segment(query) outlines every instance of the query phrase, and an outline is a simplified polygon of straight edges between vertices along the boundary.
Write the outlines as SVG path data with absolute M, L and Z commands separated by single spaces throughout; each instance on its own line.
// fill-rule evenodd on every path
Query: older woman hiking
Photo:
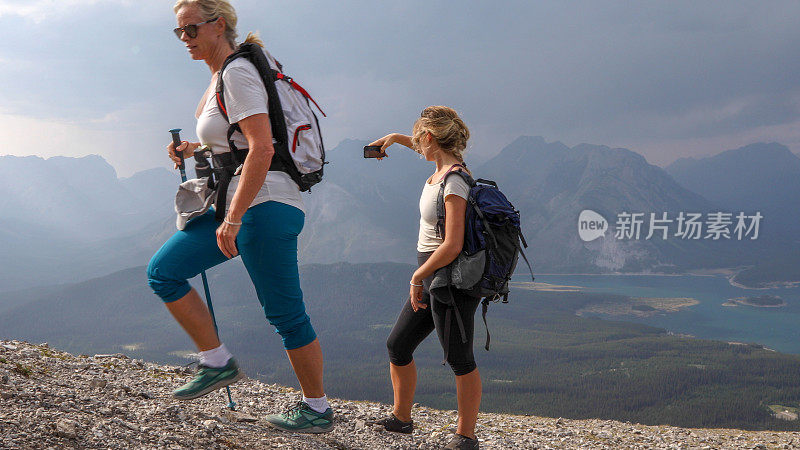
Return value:
M 476 449 L 479 444 L 474 433 L 481 396 L 481 380 L 473 355 L 474 315 L 480 299 L 454 289 L 453 294 L 464 327 L 466 342 L 462 339 L 458 326 L 446 326 L 446 305 L 433 299 L 429 293 L 434 271 L 451 263 L 462 250 L 465 231 L 465 215 L 470 187 L 461 176 L 445 177 L 450 171 L 466 169 L 462 155 L 469 137 L 469 130 L 454 110 L 444 106 L 432 106 L 425 109 L 413 127 L 412 136 L 393 133 L 372 143 L 381 146 L 384 151 L 394 143 L 399 143 L 416 151 L 435 164 L 435 172 L 423 185 L 420 201 L 420 221 L 417 248 L 419 266 L 410 278 L 409 298 L 403 307 L 387 341 L 394 398 L 393 411 L 388 417 L 370 422 L 393 432 L 411 433 L 414 427 L 411 414 L 417 375 L 413 354 L 418 345 L 435 329 L 442 345 L 446 347 L 447 361 L 454 372 L 457 391 L 458 424 L 456 433 L 445 449 Z M 437 231 L 437 198 L 444 180 L 445 217 L 444 238 Z
M 220 75 L 225 60 L 236 50 L 236 12 L 226 0 L 179 0 L 174 7 L 178 27 L 174 32 L 184 44 L 193 60 L 202 60 L 208 65 L 211 75 L 210 83 L 196 110 L 197 135 L 203 144 L 210 146 L 214 155 L 223 155 L 230 151 L 227 134 L 230 124 L 237 123 L 240 130 L 230 136 L 238 149 L 248 149 L 240 174 L 233 177 L 228 188 L 226 214 L 222 223 L 216 222 L 213 209 L 192 219 L 163 245 L 152 258 L 148 267 L 149 284 L 197 346 L 201 358 L 197 375 L 190 382 L 174 391 L 175 398 L 189 400 L 233 383 L 243 376 L 231 354 L 216 334 L 210 313 L 198 294 L 186 281 L 202 271 L 240 255 L 251 279 L 267 319 L 281 336 L 289 359 L 302 388 L 303 399 L 284 413 L 267 416 L 266 420 L 271 426 L 288 431 L 318 433 L 330 431 L 334 424 L 334 416 L 324 392 L 322 350 L 304 306 L 297 264 L 297 239 L 304 223 L 303 203 L 298 186 L 288 174 L 275 168 L 272 159 L 275 152 L 268 112 L 266 89 L 253 63 L 243 58 L 232 60 Z M 167 145 L 169 156 L 177 163 L 176 151 L 189 158 L 201 143 L 183 141 L 177 149 Z M 214 93 L 218 76 L 223 78 L 227 121 L 221 113 Z M 264 45 L 256 35 L 248 34 L 246 41 Z

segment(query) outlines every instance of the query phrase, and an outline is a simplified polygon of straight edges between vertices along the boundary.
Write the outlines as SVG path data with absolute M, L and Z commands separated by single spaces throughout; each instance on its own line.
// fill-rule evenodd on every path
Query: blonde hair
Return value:
M 219 17 L 224 18 L 226 26 L 225 33 L 225 38 L 234 50 L 237 46 L 236 39 L 238 35 L 236 27 L 238 21 L 236 11 L 230 2 L 226 0 L 178 0 L 173 9 L 176 14 L 182 8 L 188 6 L 196 6 L 201 16 L 205 20 L 212 20 Z M 249 32 L 244 43 L 254 43 L 264 48 L 264 43 L 258 35 L 258 33 Z
M 463 153 L 466 148 L 470 133 L 468 128 L 455 110 L 446 106 L 429 106 L 423 110 L 420 117 L 415 123 L 413 127 L 412 144 L 415 150 L 419 152 L 419 142 L 426 133 L 430 133 L 442 150 L 456 157 L 459 161 L 463 162 Z

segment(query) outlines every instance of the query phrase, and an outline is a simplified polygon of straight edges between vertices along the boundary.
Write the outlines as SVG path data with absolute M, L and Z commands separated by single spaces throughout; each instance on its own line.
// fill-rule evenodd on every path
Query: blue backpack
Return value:
M 438 270 L 431 285 L 431 293 L 437 300 L 449 305 L 446 316 L 451 316 L 450 309 L 457 311 L 451 289 L 455 288 L 482 299 L 482 315 L 487 335 L 485 350 L 489 350 L 490 337 L 486 317 L 489 302 L 508 302 L 508 283 L 514 272 L 520 255 L 526 263 L 531 274 L 531 281 L 535 280 L 530 263 L 523 250 L 527 245 L 520 226 L 520 214 L 498 188 L 495 182 L 483 179 L 474 180 L 469 174 L 459 169 L 464 167 L 456 164 L 444 177 L 437 199 L 437 237 L 444 238 L 445 211 L 444 202 L 444 188 L 447 178 L 458 175 L 470 186 L 466 209 L 464 242 L 461 252 L 453 262 Z M 455 314 L 462 336 L 462 341 L 466 343 L 466 336 L 460 314 Z M 445 317 L 445 325 L 449 328 L 450 317 Z M 447 357 L 447 343 L 445 343 L 445 361 Z M 445 339 L 450 335 L 446 331 Z

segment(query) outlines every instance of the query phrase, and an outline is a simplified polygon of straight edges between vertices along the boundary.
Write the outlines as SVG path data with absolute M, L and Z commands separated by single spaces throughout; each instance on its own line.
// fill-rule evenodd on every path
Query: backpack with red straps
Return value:
M 325 117 L 324 112 L 303 87 L 283 73 L 281 64 L 259 45 L 254 43 L 243 43 L 225 60 L 217 79 L 216 98 L 221 114 L 229 121 L 224 101 L 224 87 L 222 73 L 231 62 L 239 58 L 245 58 L 255 66 L 266 88 L 268 96 L 268 109 L 275 151 L 271 169 L 284 171 L 297 183 L 301 191 L 309 191 L 312 186 L 320 182 L 322 178 L 325 161 L 325 152 L 318 120 L 311 108 L 312 102 Z M 234 131 L 242 132 L 236 123 L 230 125 L 227 136 L 232 156 L 240 154 L 232 138 Z

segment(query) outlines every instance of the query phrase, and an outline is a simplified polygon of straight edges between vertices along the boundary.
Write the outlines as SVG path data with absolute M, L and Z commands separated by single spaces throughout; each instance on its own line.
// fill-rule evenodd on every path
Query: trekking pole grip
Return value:
M 185 168 L 184 157 L 182 152 L 178 151 L 178 148 L 181 144 L 180 131 L 182 130 L 179 128 L 169 130 L 172 136 L 173 143 L 175 154 L 180 158 L 180 162 L 178 167 L 182 175 L 185 173 Z

